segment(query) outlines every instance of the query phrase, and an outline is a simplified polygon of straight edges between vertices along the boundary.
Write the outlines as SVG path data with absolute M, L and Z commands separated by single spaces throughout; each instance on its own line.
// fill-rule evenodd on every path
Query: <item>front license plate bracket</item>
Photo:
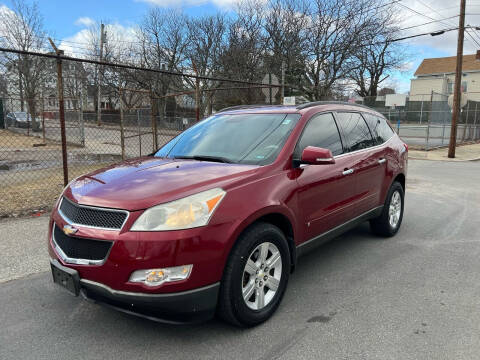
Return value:
M 80 280 L 78 272 L 75 270 L 64 266 L 59 263 L 58 260 L 51 260 L 51 266 L 53 281 L 57 284 L 61 286 L 75 296 L 78 296 L 80 291 Z

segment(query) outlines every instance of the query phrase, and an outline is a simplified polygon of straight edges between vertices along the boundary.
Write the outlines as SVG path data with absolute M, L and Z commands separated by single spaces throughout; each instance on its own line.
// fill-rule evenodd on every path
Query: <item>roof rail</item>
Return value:
M 267 107 L 278 107 L 283 105 L 273 105 L 260 104 L 256 105 L 240 105 L 228 107 L 222 109 L 216 112 L 218 113 L 226 111 L 235 110 L 248 109 L 252 108 Z
M 347 105 L 352 106 L 359 107 L 372 110 L 370 107 L 360 104 L 346 102 L 340 101 L 318 101 L 314 102 L 311 102 L 299 105 L 296 108 L 300 110 L 303 109 L 315 106 L 324 105 L 338 104 L 339 105 Z

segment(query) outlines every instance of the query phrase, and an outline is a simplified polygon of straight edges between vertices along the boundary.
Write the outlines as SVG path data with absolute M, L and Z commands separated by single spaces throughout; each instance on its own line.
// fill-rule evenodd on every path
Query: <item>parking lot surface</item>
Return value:
M 0 359 L 7 359 L 243 359 L 475 359 L 480 352 L 480 162 L 438 162 L 417 160 L 409 162 L 404 222 L 396 238 L 385 239 L 372 236 L 366 223 L 303 257 L 291 278 L 283 303 L 270 321 L 253 329 L 238 329 L 216 320 L 196 326 L 169 326 L 123 314 L 73 297 L 52 283 L 45 246 L 48 217 L 0 222 L 1 241 L 0 246 L 0 298 L 2 305 L 0 316 Z

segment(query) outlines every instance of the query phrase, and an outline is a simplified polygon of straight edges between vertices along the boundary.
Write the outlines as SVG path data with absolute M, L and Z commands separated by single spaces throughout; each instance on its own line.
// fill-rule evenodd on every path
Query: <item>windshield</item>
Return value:
M 173 158 L 194 158 L 200 160 L 265 165 L 273 162 L 282 148 L 289 135 L 301 116 L 296 114 L 217 114 L 206 119 L 182 133 L 158 150 L 155 156 Z

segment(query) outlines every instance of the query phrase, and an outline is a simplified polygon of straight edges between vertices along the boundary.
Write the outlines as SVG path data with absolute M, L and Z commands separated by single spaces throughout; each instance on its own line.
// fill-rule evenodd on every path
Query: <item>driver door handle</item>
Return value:
M 345 176 L 353 173 L 355 171 L 352 169 L 346 169 L 341 173 Z
M 382 158 L 378 160 L 378 164 L 382 164 L 386 162 L 386 159 L 384 158 Z

